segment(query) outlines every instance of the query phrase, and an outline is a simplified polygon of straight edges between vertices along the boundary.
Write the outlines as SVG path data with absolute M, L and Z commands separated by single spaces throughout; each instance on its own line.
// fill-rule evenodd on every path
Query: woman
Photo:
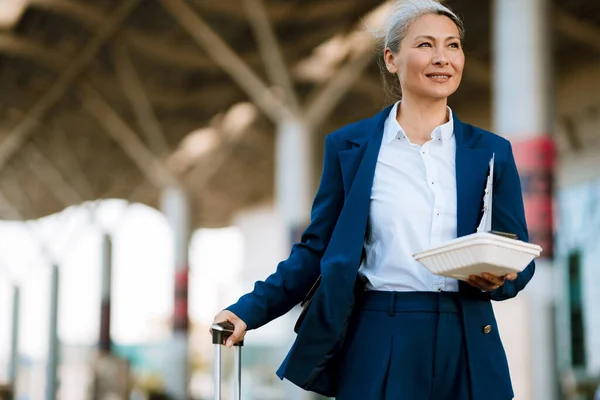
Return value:
M 495 135 L 459 121 L 447 106 L 447 98 L 459 87 L 465 60 L 462 48 L 463 26 L 456 14 L 434 0 L 411 0 L 400 2 L 390 16 L 385 32 L 382 61 L 388 88 L 399 87 L 402 99 L 373 117 L 342 128 L 326 137 L 322 178 L 313 206 L 310 224 L 286 261 L 265 282 L 257 282 L 254 290 L 215 317 L 215 322 L 230 321 L 236 328 L 227 345 L 240 340 L 248 329 L 254 329 L 285 313 L 300 302 L 320 275 L 320 280 L 294 344 L 277 374 L 301 387 L 342 400 L 355 399 L 509 400 L 513 395 L 505 353 L 499 336 L 490 300 L 512 299 L 530 280 L 534 271 L 533 262 L 521 274 L 472 276 L 465 283 L 432 274 L 412 258 L 412 254 L 475 231 L 481 214 L 481 204 L 490 158 L 495 154 L 493 229 L 516 234 L 521 240 L 528 241 L 519 179 L 509 142 Z

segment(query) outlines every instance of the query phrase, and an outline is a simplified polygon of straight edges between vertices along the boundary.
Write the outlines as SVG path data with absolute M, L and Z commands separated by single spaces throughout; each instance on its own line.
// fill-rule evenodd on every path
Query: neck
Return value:
M 431 139 L 431 134 L 436 127 L 449 121 L 446 98 L 430 100 L 426 100 L 416 99 L 409 95 L 404 96 L 398 108 L 398 112 L 396 116 L 397 121 L 402 127 L 412 143 L 422 144 Z

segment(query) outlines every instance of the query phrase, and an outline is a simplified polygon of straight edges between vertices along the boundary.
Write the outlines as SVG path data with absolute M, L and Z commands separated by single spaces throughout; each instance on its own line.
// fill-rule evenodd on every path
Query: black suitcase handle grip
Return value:
M 212 330 L 212 340 L 213 344 L 217 344 L 224 345 L 225 341 L 233 334 L 234 330 L 234 326 L 230 321 L 225 321 L 219 323 L 213 324 L 211 328 Z M 243 346 L 243 340 L 242 340 L 234 344 L 234 346 Z

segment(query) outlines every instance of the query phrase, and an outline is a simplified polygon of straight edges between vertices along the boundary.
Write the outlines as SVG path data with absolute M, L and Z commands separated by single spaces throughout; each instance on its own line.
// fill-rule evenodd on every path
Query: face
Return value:
M 441 15 L 429 14 L 421 17 L 412 23 L 400 44 L 400 50 L 395 55 L 388 47 L 384 53 L 384 58 L 388 71 L 398 76 L 404 97 L 413 97 L 437 100 L 446 98 L 456 91 L 460 83 L 465 60 L 458 29 L 456 25 L 450 18 Z

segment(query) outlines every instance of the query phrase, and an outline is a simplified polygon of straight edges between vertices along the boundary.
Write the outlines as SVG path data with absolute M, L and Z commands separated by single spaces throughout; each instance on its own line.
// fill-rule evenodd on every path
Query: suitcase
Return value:
M 214 394 L 215 392 L 214 400 L 221 400 L 221 383 L 222 379 L 221 370 L 221 362 L 222 348 L 226 339 L 233 334 L 234 326 L 229 322 L 223 322 L 212 325 L 212 341 L 215 349 L 214 360 Z M 243 344 L 243 340 L 234 345 L 235 352 L 234 357 L 234 400 L 241 400 L 241 351 Z

